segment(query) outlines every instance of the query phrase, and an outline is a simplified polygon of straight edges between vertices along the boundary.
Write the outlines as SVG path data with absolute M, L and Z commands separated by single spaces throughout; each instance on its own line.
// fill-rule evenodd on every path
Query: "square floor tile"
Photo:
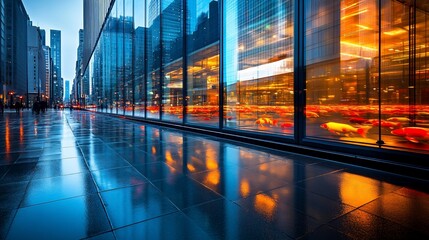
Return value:
M 128 163 L 121 157 L 117 154 L 106 154 L 101 154 L 85 155 L 85 158 L 89 168 L 92 171 L 97 171 L 107 169 L 123 167 L 130 166 L 130 164 Z
M 102 191 L 110 190 L 125 187 L 137 185 L 145 183 L 147 179 L 132 167 L 126 167 L 122 168 L 117 168 L 98 171 L 92 171 L 92 175 L 96 183 L 99 190 Z
M 344 172 L 335 172 L 318 177 L 309 179 L 298 183 L 298 186 L 304 188 L 308 191 L 321 195 L 334 200 L 339 201 L 351 206 L 358 207 L 363 205 L 377 198 L 382 195 L 399 189 L 399 187 L 382 181 L 360 175 Z
M 34 163 L 25 163 L 15 164 L 11 165 L 9 169 L 0 181 L 0 184 L 10 183 L 24 181 L 28 181 L 32 178 L 34 171 L 35 167 L 37 163 L 33 162 Z
M 342 169 L 337 168 L 329 167 L 317 164 L 305 164 L 299 163 L 298 165 L 295 161 L 287 160 L 275 160 L 277 161 L 272 161 L 258 165 L 254 165 L 249 167 L 248 168 L 254 171 L 257 171 L 273 178 L 293 184 L 300 181 L 307 179 L 317 177 L 326 174 L 341 170 Z
M 269 221 L 282 223 L 286 225 L 285 229 L 289 229 L 293 231 L 298 230 L 302 230 L 289 235 L 295 237 L 300 237 L 296 234 L 303 234 L 307 231 L 314 230 L 321 223 L 326 223 L 355 209 L 355 208 L 346 205 L 306 191 L 302 189 L 297 188 L 292 185 L 280 188 L 270 191 L 258 194 L 248 198 L 237 201 L 238 204 L 249 211 L 254 213 Z M 305 229 L 295 229 L 295 224 L 287 225 L 294 221 L 303 221 Z M 308 216 L 307 218 L 303 216 Z
M 345 215 L 330 223 L 332 227 L 341 232 L 356 239 L 410 239 L 412 235 L 412 239 L 425 239 L 423 235 L 420 233 L 383 218 L 370 214 L 360 210 L 356 210 Z
M 1 210 L 0 208 L 0 220 L 1 218 L 0 225 L 0 239 L 6 239 L 7 234 L 9 230 L 11 224 L 15 216 L 16 212 L 16 210 Z
M 222 155 L 223 159 L 225 165 L 248 166 L 256 165 L 275 160 L 277 160 L 269 157 L 271 156 L 267 153 L 253 150 L 246 148 L 240 148 L 226 147 L 224 148 L 223 157 Z
M 115 233 L 118 240 L 125 239 L 123 240 L 132 239 L 157 239 L 161 240 L 163 239 L 167 240 L 182 239 L 193 240 L 210 239 L 210 237 L 182 214 L 183 213 L 174 213 L 164 216 L 160 217 L 147 221 L 116 230 Z
M 360 208 L 360 209 L 365 211 L 390 220 L 395 222 L 400 223 L 406 227 L 414 229 L 418 231 L 423 232 L 429 236 L 429 199 L 425 198 L 412 198 L 406 197 L 395 193 L 391 193 L 382 196 L 379 198 L 367 204 Z
M 28 188 L 21 206 L 27 206 L 59 200 L 74 197 L 96 193 L 97 192 L 90 174 L 88 173 L 81 173 L 77 174 L 69 175 L 50 178 L 36 179 L 30 182 Z
M 88 172 L 87 168 L 83 160 L 76 158 L 70 158 L 66 159 L 52 161 L 44 161 L 37 163 L 34 173 L 33 179 L 47 178 L 67 175 L 79 173 Z
M 236 200 L 254 195 L 260 192 L 268 191 L 277 188 L 288 185 L 287 183 L 271 178 L 266 175 L 236 166 L 235 167 L 231 166 L 223 169 L 200 173 L 192 174 L 191 177 L 221 195 L 230 200 Z
M 18 208 L 22 200 L 27 188 L 28 183 L 27 181 L 25 182 L 18 182 L 14 183 L 2 184 L 0 186 L 0 209 L 7 210 L 14 209 Z
M 177 207 L 181 209 L 193 206 L 199 204 L 217 199 L 219 199 L 221 196 L 212 191 L 199 183 L 189 178 L 184 176 L 185 177 L 180 177 L 153 182 L 156 187 L 161 191 L 163 195 L 170 199 Z
M 13 221 L 8 234 L 7 239 L 78 239 L 96 235 L 110 230 L 109 222 L 99 199 L 98 195 L 87 195 L 79 197 L 19 209 Z
M 140 185 L 103 192 L 101 194 L 104 203 L 109 216 L 112 222 L 113 227 L 117 228 L 132 224 L 178 211 L 176 207 L 155 188 L 150 183 L 146 183 Z
M 327 225 L 325 225 L 321 227 L 301 238 L 299 239 L 302 240 L 312 240 L 329 239 L 344 240 L 351 239 L 349 240 L 356 239 L 356 238 L 351 237 L 344 234 L 332 228 Z
M 185 209 L 184 213 L 210 236 L 215 239 L 289 239 L 285 234 L 277 231 L 271 226 L 257 217 L 253 216 L 235 204 L 225 199 L 220 199 L 208 203 Z
M 178 170 L 162 162 L 158 162 L 156 163 L 146 164 L 142 165 L 134 166 L 138 171 L 148 179 L 151 181 L 153 181 L 165 179 L 174 179 L 180 176 L 183 176 L 180 170 Z
M 116 240 L 115 236 L 114 236 L 113 232 L 106 232 L 108 233 L 104 233 L 93 237 L 87 238 L 85 239 L 90 240 Z

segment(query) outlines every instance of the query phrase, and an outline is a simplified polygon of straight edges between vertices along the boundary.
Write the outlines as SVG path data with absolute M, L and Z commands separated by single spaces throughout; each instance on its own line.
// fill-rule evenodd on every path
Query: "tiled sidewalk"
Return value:
M 30 112 L 21 113 L 7 112 L 0 116 L 0 239 L 203 239 L 409 239 L 429 239 L 429 193 L 412 189 L 414 181 L 406 178 L 290 153 L 277 151 L 176 130 L 153 126 L 81 111 L 50 111 L 44 114 L 34 115 Z

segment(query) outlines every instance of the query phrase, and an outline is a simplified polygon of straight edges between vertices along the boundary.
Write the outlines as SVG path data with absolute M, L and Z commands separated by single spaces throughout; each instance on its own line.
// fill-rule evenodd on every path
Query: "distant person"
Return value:
M 20 102 L 17 101 L 15 104 L 15 109 L 17 113 L 19 113 L 21 109 L 21 105 Z
M 4 106 L 3 101 L 0 101 L 0 113 L 3 114 L 4 112 Z
M 45 113 L 47 106 L 47 102 L 45 101 L 41 101 L 40 104 L 40 108 L 43 114 L 44 113 Z
M 41 105 L 39 101 L 35 101 L 33 104 L 33 112 L 37 114 L 38 114 L 40 113 Z

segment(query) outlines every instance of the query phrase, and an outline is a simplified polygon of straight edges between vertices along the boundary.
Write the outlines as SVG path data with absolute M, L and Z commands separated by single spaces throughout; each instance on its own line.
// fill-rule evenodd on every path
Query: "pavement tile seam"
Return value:
M 109 224 L 110 228 L 110 230 L 113 230 L 113 225 L 112 220 L 111 220 L 107 210 L 106 205 L 103 199 L 99 190 L 99 187 L 92 174 L 90 174 L 90 177 L 97 191 L 97 195 L 103 209 L 105 215 Z M 83 155 L 83 152 L 81 147 L 78 147 L 79 150 L 83 157 L 84 163 L 88 172 L 90 172 L 90 169 L 87 161 Z M 66 118 L 69 128 L 73 131 L 73 130 L 70 125 L 69 120 L 69 118 Z M 117 237 L 114 234 L 115 238 Z

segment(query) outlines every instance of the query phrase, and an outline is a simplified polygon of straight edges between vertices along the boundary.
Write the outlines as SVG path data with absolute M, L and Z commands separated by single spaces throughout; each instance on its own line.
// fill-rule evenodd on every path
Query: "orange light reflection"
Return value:
M 10 139 L 10 131 L 9 120 L 10 119 L 6 118 L 6 122 L 5 137 L 5 141 L 6 153 L 10 152 L 10 146 L 11 148 Z
M 274 198 L 265 194 L 258 194 L 257 196 L 256 194 L 254 206 L 256 211 L 263 215 L 267 218 L 272 218 L 276 208 L 277 208 L 277 203 L 275 199 L 276 197 L 275 195 Z
M 240 188 L 241 196 L 244 197 L 248 197 L 250 193 L 250 186 L 248 180 L 244 179 L 241 181 Z
M 220 181 L 220 172 L 218 171 L 211 171 L 213 172 L 209 172 L 205 180 L 205 182 L 207 185 L 214 186 L 218 185 Z

